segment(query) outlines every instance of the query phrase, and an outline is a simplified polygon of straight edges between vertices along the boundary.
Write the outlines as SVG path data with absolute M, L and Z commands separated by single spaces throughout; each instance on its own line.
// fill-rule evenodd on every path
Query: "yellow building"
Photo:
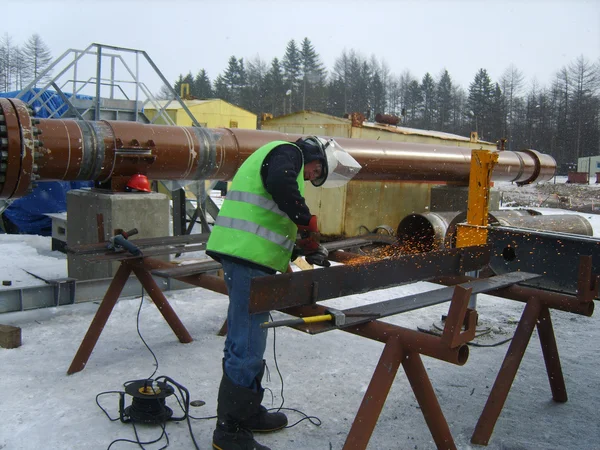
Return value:
M 257 116 L 250 112 L 232 104 L 220 99 L 207 99 L 203 100 L 183 100 L 186 106 L 202 126 L 210 128 L 233 128 L 256 129 L 257 125 Z M 192 120 L 182 106 L 177 101 L 158 101 L 158 108 L 162 108 L 167 105 L 164 111 L 177 126 L 192 126 Z M 162 117 L 153 120 L 157 113 L 157 107 L 150 103 L 144 107 L 144 112 L 149 119 L 157 124 L 167 124 L 167 121 Z
M 497 144 L 481 140 L 449 133 L 398 126 L 341 118 L 311 111 L 302 111 L 263 121 L 261 128 L 265 130 L 307 135 L 314 135 L 399 142 L 408 142 L 445 145 L 473 148 L 495 150 Z
M 305 192 L 307 203 L 313 213 L 319 216 L 321 230 L 324 235 L 335 236 L 355 236 L 382 225 L 387 225 L 395 231 L 403 218 L 410 214 L 428 212 L 430 208 L 432 186 L 435 190 L 435 184 L 397 181 L 353 181 L 344 187 L 331 189 L 315 188 L 308 183 Z M 286 133 L 400 142 L 411 142 L 438 145 L 458 146 L 468 148 L 497 149 L 495 144 L 480 140 L 448 133 L 410 128 L 342 118 L 311 111 L 302 111 L 263 121 L 261 129 Z

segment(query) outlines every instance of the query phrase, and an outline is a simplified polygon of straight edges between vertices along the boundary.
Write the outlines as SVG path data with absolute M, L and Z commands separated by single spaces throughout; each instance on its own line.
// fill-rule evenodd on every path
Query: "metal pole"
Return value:
M 135 53 L 136 62 L 136 66 L 135 87 L 135 122 L 138 122 L 138 111 L 139 89 L 139 52 Z
M 73 89 L 72 96 L 75 97 L 77 89 L 77 70 L 78 50 L 74 52 L 73 73 Z
M 101 54 L 102 50 L 101 45 L 97 44 L 96 49 L 97 47 L 97 54 L 96 87 L 95 110 L 95 120 L 98 121 L 100 120 L 100 106 L 101 84 Z
M 111 56 L 111 65 L 110 86 L 110 99 L 114 99 L 114 93 L 115 73 L 115 57 Z

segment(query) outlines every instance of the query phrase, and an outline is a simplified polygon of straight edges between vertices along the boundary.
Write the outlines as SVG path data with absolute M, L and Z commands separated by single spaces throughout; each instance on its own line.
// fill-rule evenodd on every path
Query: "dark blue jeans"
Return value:
M 260 328 L 260 324 L 268 321 L 269 313 L 249 314 L 250 283 L 252 278 L 269 275 L 269 273 L 259 269 L 246 266 L 223 258 L 222 265 L 229 295 L 229 304 L 227 320 L 227 334 L 224 351 L 224 367 L 226 375 L 236 384 L 248 388 L 256 389 L 255 380 L 262 368 L 267 338 L 267 329 Z

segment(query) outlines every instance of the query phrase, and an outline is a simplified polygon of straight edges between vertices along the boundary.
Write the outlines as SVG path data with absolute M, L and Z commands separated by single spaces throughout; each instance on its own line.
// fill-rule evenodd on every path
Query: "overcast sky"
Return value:
M 8 34 L 16 44 L 21 44 L 36 31 L 57 57 L 69 48 L 82 49 L 94 42 L 145 50 L 170 82 L 190 71 L 195 74 L 204 67 L 212 80 L 225 69 L 231 54 L 248 60 L 257 56 L 269 63 L 275 57 L 281 58 L 290 39 L 300 42 L 305 36 L 310 39 L 328 70 L 344 50 L 354 49 L 366 57 L 373 55 L 386 63 L 393 74 L 398 75 L 407 69 L 420 80 L 427 71 L 437 78 L 443 67 L 447 69 L 455 82 L 467 88 L 479 68 L 486 68 L 493 81 L 497 81 L 511 63 L 523 72 L 528 83 L 535 79 L 542 85 L 549 85 L 557 70 L 583 55 L 591 62 L 600 61 L 600 0 L 534 1 L 402 1 L 364 0 L 243 1 L 121 0 L 115 1 L 3 0 L 0 12 L 0 35 Z M 158 90 L 160 86 L 151 84 L 152 90 Z

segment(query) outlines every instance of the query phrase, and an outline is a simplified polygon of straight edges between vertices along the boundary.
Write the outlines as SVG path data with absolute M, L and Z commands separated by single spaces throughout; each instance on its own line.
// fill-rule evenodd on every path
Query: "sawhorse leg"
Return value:
M 66 374 L 72 374 L 83 370 L 116 303 L 132 271 L 133 271 L 146 291 L 149 295 L 181 343 L 188 343 L 194 341 L 191 336 L 148 271 L 142 264 L 123 261 L 119 267 L 81 344 Z
M 366 449 L 400 365 L 402 364 L 408 379 L 422 411 L 433 438 L 438 448 L 443 449 L 456 450 L 452 436 L 430 381 L 419 354 L 415 352 L 406 352 L 402 347 L 398 337 L 392 337 L 387 341 L 379 361 L 344 445 L 343 450 L 362 450 Z
M 532 298 L 527 303 L 524 310 L 487 402 L 477 424 L 471 440 L 472 444 L 487 445 L 492 434 L 495 425 L 501 412 L 531 337 L 535 326 L 537 326 L 553 398 L 557 402 L 567 402 L 567 395 L 558 352 L 548 307 L 542 305 L 539 300 Z
M 150 296 L 157 307 L 181 343 L 188 343 L 193 341 L 193 339 L 183 324 L 150 274 L 146 269 L 140 266 L 133 266 L 133 270 L 135 274 L 140 281 L 143 287 Z
M 69 375 L 83 370 L 112 311 L 128 279 L 132 269 L 127 265 L 121 263 L 105 295 L 75 356 L 67 372 Z
M 376 424 L 403 357 L 403 350 L 397 337 L 392 337 L 386 343 L 378 364 L 372 377 L 359 409 L 344 445 L 343 450 L 366 449 L 366 448 Z

